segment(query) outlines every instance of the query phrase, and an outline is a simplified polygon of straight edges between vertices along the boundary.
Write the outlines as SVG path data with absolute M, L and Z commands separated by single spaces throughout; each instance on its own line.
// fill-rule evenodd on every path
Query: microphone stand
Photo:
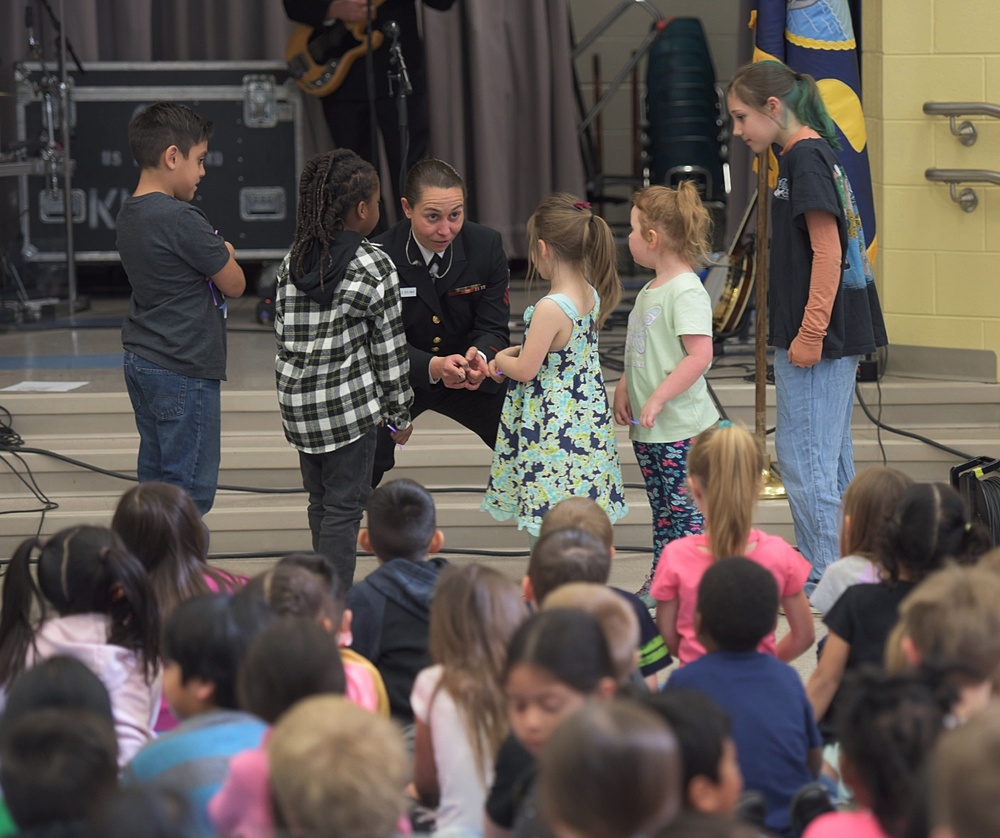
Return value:
M 67 52 L 72 57 L 78 70 L 83 73 L 83 68 L 66 35 L 65 30 L 60 21 L 65 17 L 65 0 L 59 0 L 60 16 L 56 16 L 48 0 L 41 1 L 58 35 L 58 91 L 61 116 L 64 220 L 66 243 L 66 262 L 69 317 L 73 317 L 77 310 L 78 295 L 73 227 L 70 104 L 70 88 L 67 63 Z M 49 152 L 54 155 L 54 127 L 51 109 L 51 82 L 55 79 L 50 79 L 50 85 L 44 92 L 49 123 Z M 52 190 L 55 191 L 55 156 L 49 158 L 52 166 Z M 48 77 L 42 60 L 43 74 Z
M 394 21 L 388 21 L 384 31 L 393 39 L 389 50 L 390 58 L 390 67 L 388 78 L 390 95 L 395 95 L 397 100 L 397 109 L 400 143 L 400 168 L 397 195 L 403 196 L 409 151 L 408 104 L 407 100 L 413 90 L 399 41 L 400 35 L 400 26 Z

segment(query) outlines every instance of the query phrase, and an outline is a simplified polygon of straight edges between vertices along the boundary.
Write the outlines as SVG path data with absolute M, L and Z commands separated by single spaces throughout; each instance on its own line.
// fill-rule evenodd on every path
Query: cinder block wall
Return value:
M 880 247 L 877 268 L 891 342 L 898 344 L 1000 352 L 1000 187 L 973 185 L 981 200 L 978 209 L 968 214 L 949 198 L 948 185 L 926 181 L 924 174 L 927 167 L 1000 170 L 1000 119 L 972 117 L 980 136 L 974 146 L 964 147 L 950 132 L 947 118 L 923 115 L 925 101 L 1000 102 L 1000 4 L 993 0 L 883 0 L 864 4 L 864 103 L 869 133 Z

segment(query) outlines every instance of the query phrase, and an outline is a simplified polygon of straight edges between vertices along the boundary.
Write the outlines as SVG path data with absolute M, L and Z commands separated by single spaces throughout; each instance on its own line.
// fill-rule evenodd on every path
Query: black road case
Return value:
M 138 183 L 139 171 L 128 148 L 127 125 L 135 110 L 160 100 L 185 103 L 213 122 L 205 175 L 193 202 L 234 246 L 240 260 L 282 259 L 294 237 L 298 177 L 301 170 L 301 98 L 282 61 L 234 62 L 98 62 L 85 65 L 85 73 L 71 72 L 70 92 L 71 155 L 75 165 L 72 182 L 73 227 L 76 262 L 118 262 L 115 221 L 119 208 Z M 23 257 L 28 262 L 65 262 L 65 228 L 61 177 L 54 188 L 49 177 L 21 175 L 19 187 Z M 22 63 L 15 67 L 18 139 L 28 144 L 29 153 L 35 156 L 45 144 L 48 126 L 38 85 L 43 69 L 38 63 Z

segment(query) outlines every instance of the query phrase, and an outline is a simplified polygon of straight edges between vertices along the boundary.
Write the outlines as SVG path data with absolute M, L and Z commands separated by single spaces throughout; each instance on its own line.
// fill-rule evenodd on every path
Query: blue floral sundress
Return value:
M 516 518 L 518 527 L 537 537 L 543 517 L 550 507 L 564 499 L 577 496 L 590 497 L 604 509 L 613 523 L 627 513 L 612 415 L 599 362 L 597 321 L 601 304 L 595 290 L 593 310 L 581 317 L 572 301 L 562 293 L 549 295 L 574 323 L 573 332 L 565 348 L 549 352 L 533 381 L 512 383 L 506 398 L 496 444 L 489 483 L 481 508 L 500 521 Z M 534 306 L 528 308 L 522 316 L 529 329 Z

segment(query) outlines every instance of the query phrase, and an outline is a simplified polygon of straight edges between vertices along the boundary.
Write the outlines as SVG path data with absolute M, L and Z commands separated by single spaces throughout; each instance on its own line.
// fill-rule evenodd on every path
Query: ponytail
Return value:
M 131 650 L 138 655 L 144 668 L 147 682 L 153 682 L 159 666 L 160 628 L 159 609 L 143 564 L 121 545 L 107 548 L 104 556 L 114 591 L 121 594 L 110 603 L 111 628 L 109 633 L 108 642 Z
M 733 425 L 721 428 L 711 428 L 696 437 L 689 453 L 687 466 L 689 476 L 699 482 L 704 498 L 704 516 L 713 559 L 745 555 L 752 525 L 752 515 L 761 486 L 764 458 L 756 440 L 746 429 Z
M 596 290 L 601 302 L 600 312 L 596 328 L 600 329 L 619 303 L 622 295 L 622 285 L 616 267 L 617 253 L 613 234 L 607 222 L 601 217 L 591 212 L 590 222 L 585 233 L 584 247 L 588 268 L 586 273 Z
M 678 254 L 692 267 L 707 263 L 710 246 L 709 241 L 712 225 L 710 214 L 704 205 L 697 188 L 692 181 L 682 180 L 674 190 L 664 186 L 650 186 L 636 192 L 631 200 L 639 213 L 644 226 L 657 228 L 659 233 L 666 238 L 671 251 Z
M 31 619 L 32 605 L 37 602 L 41 607 L 44 620 L 45 603 L 32 577 L 29 560 L 32 552 L 39 544 L 37 539 L 31 538 L 23 541 L 14 552 L 4 578 L 0 616 L 0 686 L 7 688 L 24 668 L 25 660 L 29 647 L 33 645 L 34 627 Z
M 836 126 L 824 103 L 815 79 L 810 75 L 796 72 L 780 61 L 768 60 L 745 65 L 737 70 L 729 84 L 728 92 L 734 95 L 748 105 L 762 111 L 769 98 L 776 97 L 789 109 L 802 124 L 811 127 L 836 150 L 840 147 Z
M 539 241 L 544 241 L 556 260 L 580 272 L 596 290 L 601 302 L 597 328 L 601 328 L 621 300 L 622 287 L 616 266 L 616 249 L 613 234 L 605 220 L 593 212 L 590 205 L 566 193 L 556 193 L 545 199 L 528 221 L 527 230 L 529 241 L 529 265 L 528 280 L 529 286 L 537 273 L 534 258 Z

